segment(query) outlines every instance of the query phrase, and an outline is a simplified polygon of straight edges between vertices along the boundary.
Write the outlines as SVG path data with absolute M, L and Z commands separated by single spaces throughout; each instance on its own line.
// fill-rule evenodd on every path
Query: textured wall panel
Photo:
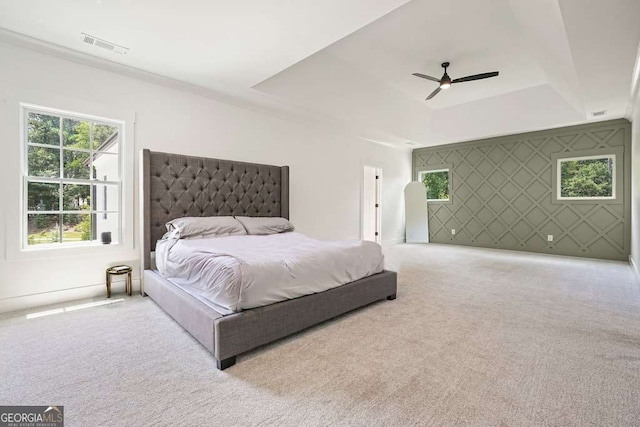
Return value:
M 430 238 L 432 242 L 447 243 L 628 261 L 630 242 L 630 122 L 622 119 L 599 123 L 419 149 L 413 151 L 414 180 L 420 170 L 433 169 L 441 165 L 449 165 L 452 193 L 450 202 L 429 202 Z M 617 164 L 621 169 L 617 201 L 553 201 L 553 172 L 557 156 L 579 156 L 613 150 L 623 155 Z M 549 234 L 554 235 L 554 242 L 546 242 Z M 451 235 L 451 229 L 456 229 L 456 235 Z

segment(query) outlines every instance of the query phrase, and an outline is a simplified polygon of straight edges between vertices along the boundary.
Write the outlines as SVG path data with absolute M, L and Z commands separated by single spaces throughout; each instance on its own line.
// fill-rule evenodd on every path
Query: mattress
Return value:
M 228 314 L 328 290 L 382 271 L 384 262 L 380 246 L 376 243 L 356 240 L 328 241 L 313 239 L 295 231 L 263 236 L 236 236 L 189 240 L 181 239 L 159 240 L 156 247 L 156 263 L 159 273 L 182 289 L 222 314 Z

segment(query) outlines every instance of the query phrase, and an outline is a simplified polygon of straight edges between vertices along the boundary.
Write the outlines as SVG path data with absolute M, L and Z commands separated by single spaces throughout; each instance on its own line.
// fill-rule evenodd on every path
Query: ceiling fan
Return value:
M 444 68 L 444 73 L 441 79 L 438 79 L 434 77 L 419 73 L 413 73 L 413 75 L 421 78 L 433 81 L 439 83 L 439 87 L 432 92 L 425 100 L 429 100 L 436 96 L 442 89 L 448 89 L 453 84 L 478 80 L 494 77 L 500 75 L 498 71 L 472 75 L 452 80 L 447 73 L 447 69 L 451 63 L 448 62 L 444 62 L 440 65 Z

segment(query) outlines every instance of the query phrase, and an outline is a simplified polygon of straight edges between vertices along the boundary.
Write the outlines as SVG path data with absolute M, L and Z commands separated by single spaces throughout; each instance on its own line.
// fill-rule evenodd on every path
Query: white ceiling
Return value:
M 218 93 L 240 97 L 245 101 L 338 126 L 373 140 L 402 145 L 409 141 L 431 145 L 578 123 L 590 120 L 592 111 L 608 110 L 606 118 L 622 117 L 629 101 L 632 73 L 640 39 L 640 1 L 636 0 L 376 0 L 235 0 L 185 0 L 178 2 L 167 0 L 0 0 L 0 27 L 77 51 L 191 84 Z M 449 73 L 453 78 L 490 71 L 500 71 L 500 77 L 456 85 L 429 101 L 423 100 L 438 84 L 411 76 L 414 71 L 441 77 L 441 61 L 451 61 Z M 117 55 L 80 42 L 81 31 L 130 48 L 128 55 Z
M 408 0 L 248 0 L 56 0 L 0 0 L 0 27 L 114 61 L 191 83 L 214 88 L 218 85 L 226 84 L 249 87 L 284 69 L 382 16 Z M 126 56 L 119 56 L 81 43 L 79 35 L 84 32 L 131 49 Z
M 500 71 L 500 77 L 480 83 L 468 83 L 441 94 L 425 105 L 437 109 L 468 102 L 544 83 L 544 73 L 524 48 L 523 37 L 506 0 L 485 0 L 481 1 L 451 0 L 435 5 L 433 1 L 417 0 L 327 48 L 328 52 L 350 63 L 354 67 L 369 73 L 418 101 L 424 101 L 426 96 L 437 88 L 438 84 L 411 76 L 414 71 L 440 78 L 443 73 L 441 62 L 448 61 L 452 64 L 448 71 L 452 78 L 492 71 Z

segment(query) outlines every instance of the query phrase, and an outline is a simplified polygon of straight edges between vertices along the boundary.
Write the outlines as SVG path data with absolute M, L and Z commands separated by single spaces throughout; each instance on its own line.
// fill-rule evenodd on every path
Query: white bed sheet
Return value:
M 373 242 L 353 240 L 339 241 L 326 241 L 313 239 L 295 231 L 263 236 L 236 236 L 189 240 L 180 239 L 160 240 L 156 247 L 156 262 L 159 272 L 169 280 L 222 314 L 227 314 L 324 291 L 382 271 L 384 262 L 380 246 Z

